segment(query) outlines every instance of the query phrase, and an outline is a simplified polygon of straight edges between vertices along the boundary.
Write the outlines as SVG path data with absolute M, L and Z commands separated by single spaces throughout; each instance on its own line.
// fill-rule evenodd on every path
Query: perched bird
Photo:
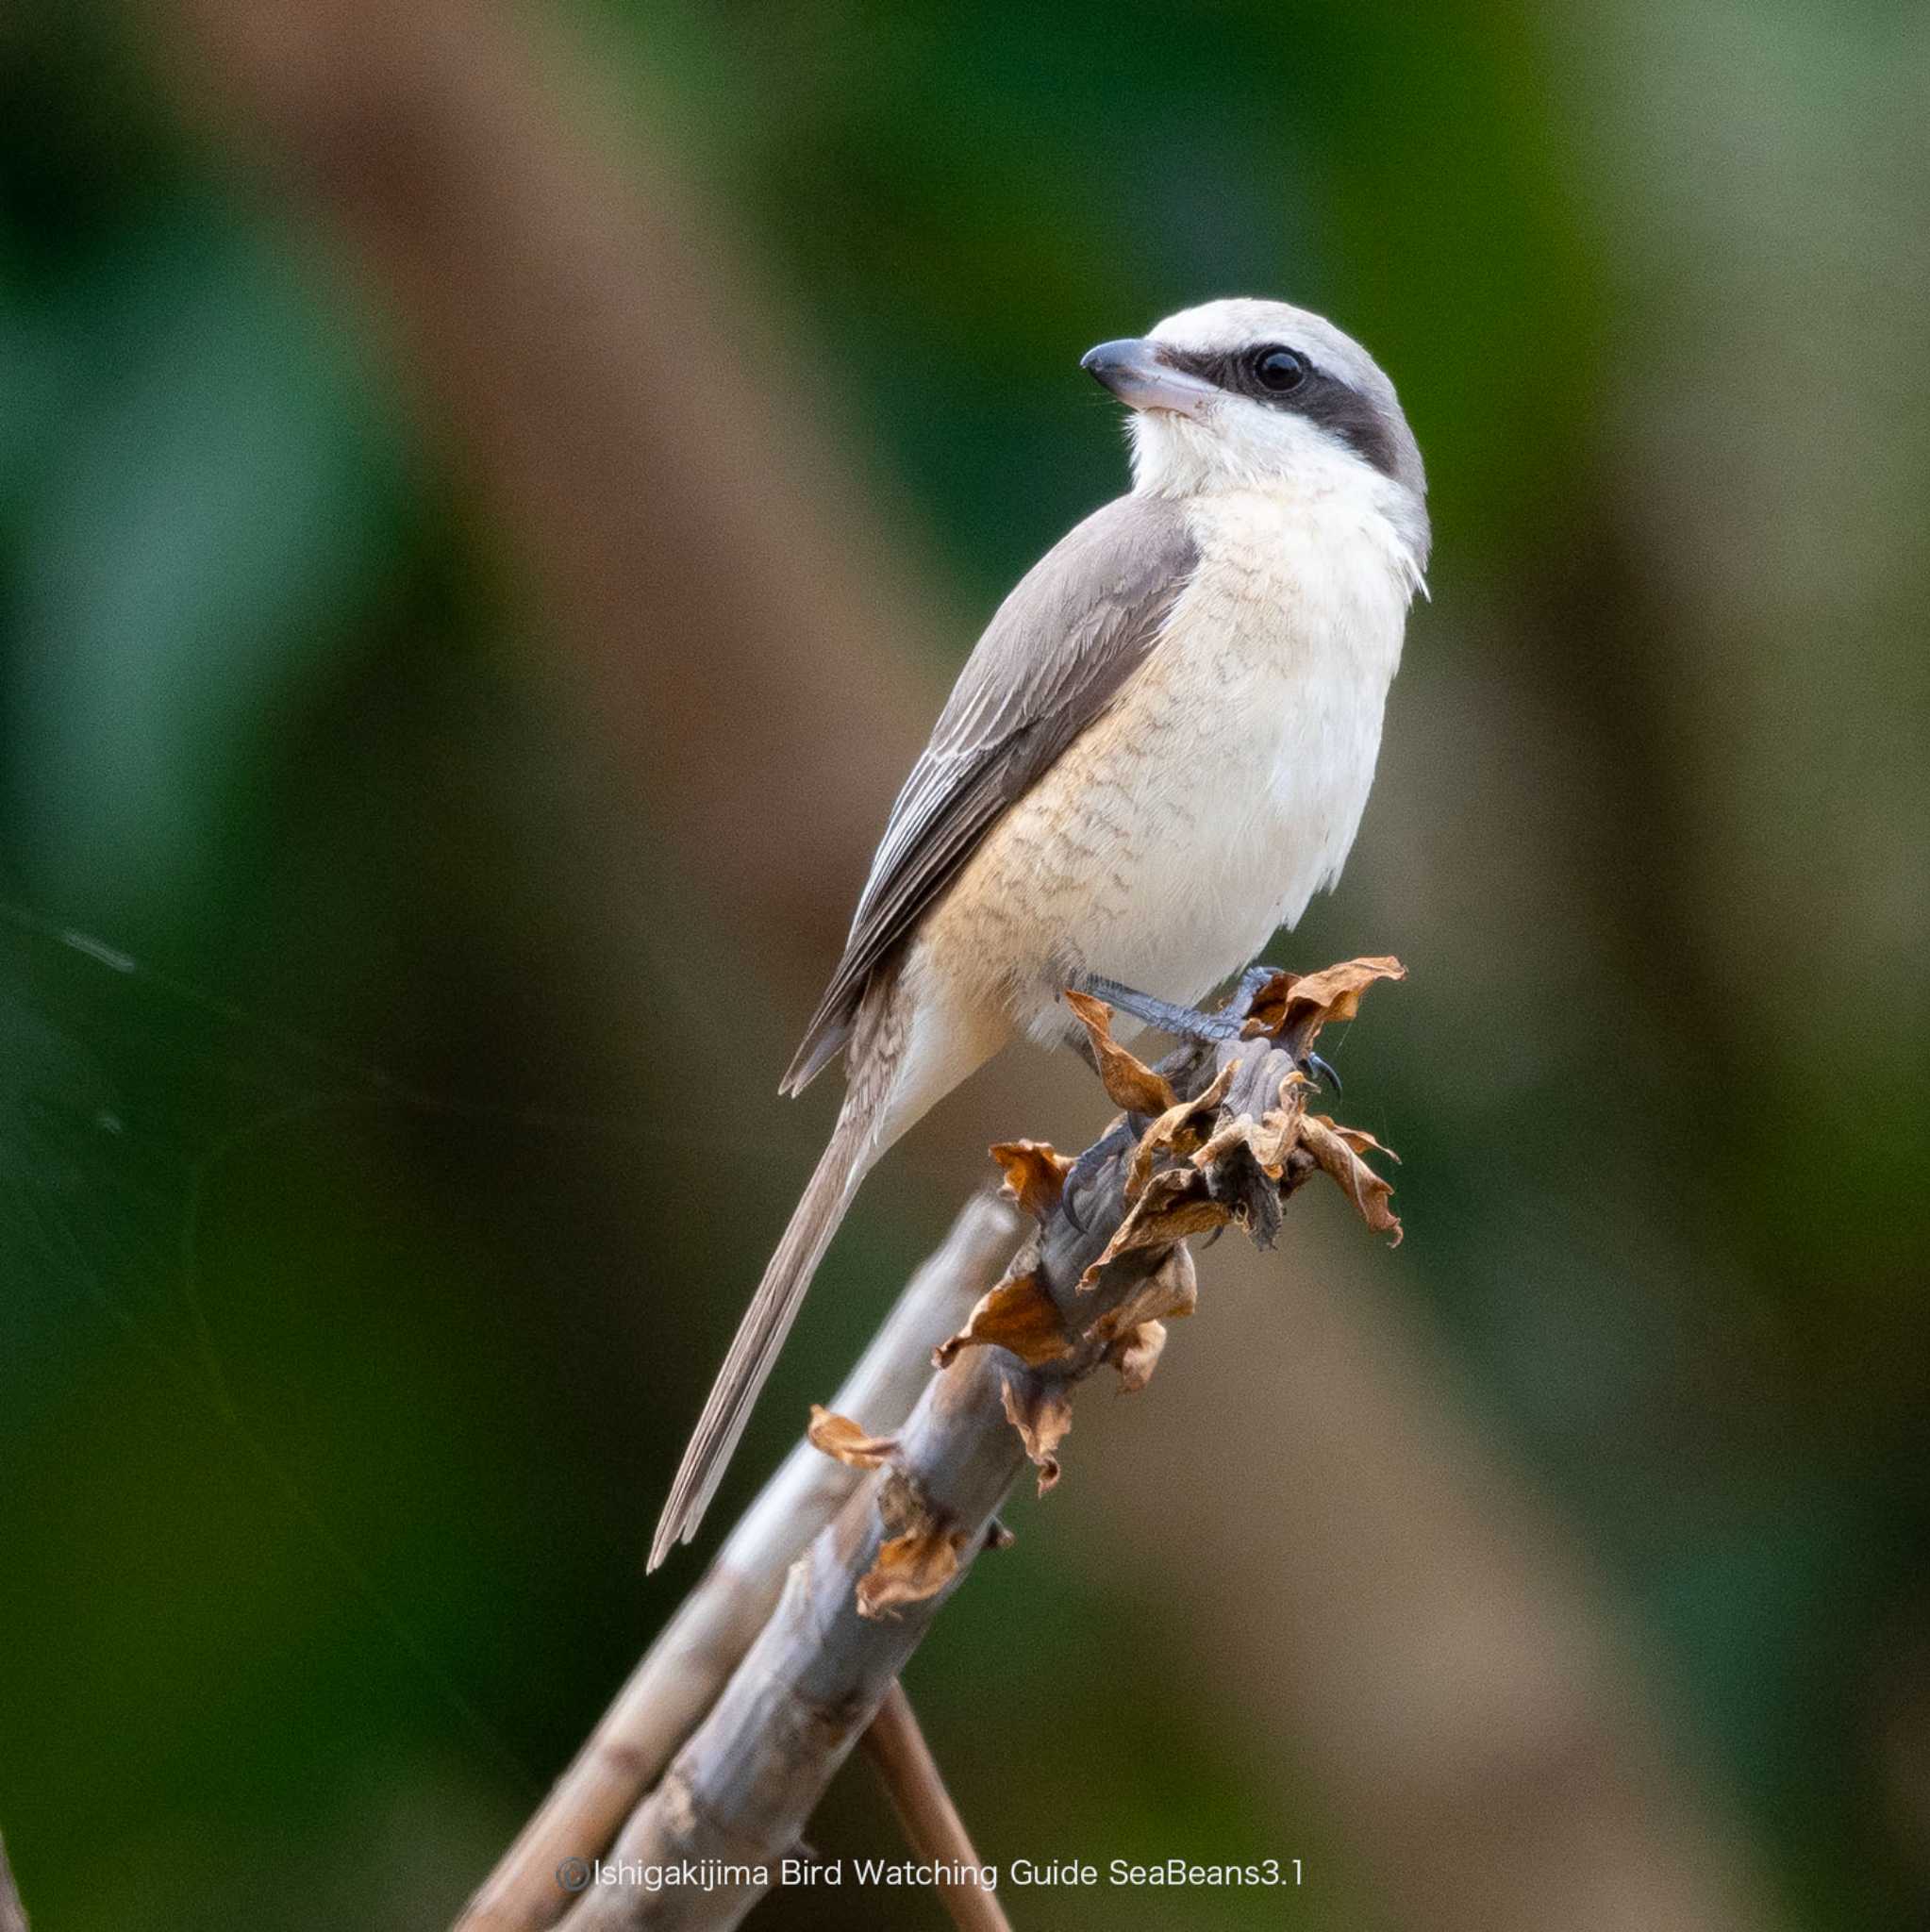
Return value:
M 796 1094 L 840 1051 L 848 1087 L 831 1139 L 763 1275 L 686 1453 L 653 1543 L 651 1568 L 695 1531 L 819 1262 L 866 1172 L 929 1108 L 1017 1036 L 1061 1043 L 1079 1034 L 1061 990 L 1084 985 L 1190 1007 L 1247 961 L 1341 871 L 1368 797 L 1408 608 L 1430 546 L 1423 461 L 1389 380 L 1356 342 L 1316 314 L 1270 300 L 1218 300 L 1167 318 L 1145 338 L 1102 343 L 1081 364 L 1130 408 L 1133 489 L 1072 529 L 1017 585 L 980 639 L 890 813 L 840 959 L 781 1089 Z

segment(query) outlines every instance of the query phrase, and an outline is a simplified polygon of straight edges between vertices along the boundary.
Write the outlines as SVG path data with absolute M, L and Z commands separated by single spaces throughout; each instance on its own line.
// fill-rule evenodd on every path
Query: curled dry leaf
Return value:
M 1167 1151 L 1179 1158 L 1192 1153 L 1208 1135 L 1212 1118 L 1225 1095 L 1240 1064 L 1236 1058 L 1227 1062 L 1206 1089 L 1194 1100 L 1178 1102 L 1158 1116 L 1141 1138 L 1136 1149 L 1125 1185 L 1125 1200 L 1134 1201 L 1149 1181 L 1157 1157 Z
M 964 1347 L 993 1344 L 1005 1348 L 1030 1366 L 1055 1360 L 1070 1353 L 1071 1343 L 1057 1307 L 1034 1274 L 1028 1272 L 1000 1282 L 974 1306 L 964 1328 L 939 1345 L 934 1354 L 935 1367 L 946 1368 Z
M 1102 1256 L 1087 1269 L 1078 1285 L 1083 1292 L 1094 1288 L 1110 1263 L 1123 1255 L 1141 1248 L 1173 1245 L 1190 1237 L 1225 1225 L 1232 1216 L 1228 1207 L 1209 1197 L 1204 1174 L 1190 1168 L 1170 1168 L 1155 1174 L 1114 1233 Z
M 1110 1028 L 1111 1010 L 1103 1001 L 1068 988 L 1063 997 L 1089 1032 L 1105 1091 L 1115 1105 L 1137 1114 L 1160 1114 L 1175 1106 L 1177 1098 L 1166 1078 L 1145 1065 L 1112 1039 Z
M 1371 1152 L 1381 1153 L 1399 1165 L 1400 1158 L 1394 1150 L 1381 1142 L 1370 1133 L 1339 1124 L 1327 1116 L 1314 1116 L 1320 1124 L 1339 1135 L 1352 1150 L 1358 1154 Z
M 1058 1482 L 1061 1471 L 1056 1451 L 1072 1426 L 1070 1393 L 1065 1383 L 1028 1374 L 1021 1378 L 1001 1377 L 1001 1397 L 1007 1418 L 1018 1431 L 1029 1458 L 1039 1468 L 1038 1493 L 1042 1496 Z
M 1300 1124 L 1300 1142 L 1313 1157 L 1323 1170 L 1343 1187 L 1369 1228 L 1391 1235 L 1391 1244 L 1398 1245 L 1404 1230 L 1388 1203 L 1393 1187 L 1360 1157 L 1364 1148 L 1380 1148 L 1372 1137 L 1352 1129 L 1339 1127 L 1325 1116 L 1306 1116 Z
M 1397 958 L 1384 956 L 1356 958 L 1310 974 L 1279 974 L 1256 993 L 1241 1036 L 1247 1039 L 1263 1035 L 1276 1038 L 1299 1024 L 1308 1024 L 1308 1041 L 1324 1025 L 1353 1019 L 1366 988 L 1378 981 L 1405 979 L 1406 970 Z
M 1295 1143 L 1308 1083 L 1304 1075 L 1293 1070 L 1281 1082 L 1278 1107 L 1267 1110 L 1256 1122 L 1248 1114 L 1224 1122 L 1192 1156 L 1194 1165 L 1204 1172 L 1238 1145 L 1245 1145 L 1263 1173 L 1273 1179 L 1281 1178 L 1288 1157 Z
M 1118 1303 L 1092 1324 L 1095 1338 L 1109 1342 L 1123 1340 L 1142 1324 L 1190 1316 L 1197 1307 L 1197 1275 L 1190 1251 L 1177 1246 L 1156 1269 L 1130 1287 Z
M 1002 1170 L 1005 1191 L 1025 1211 L 1043 1223 L 1059 1203 L 1066 1175 L 1074 1163 L 1056 1151 L 1048 1142 L 1023 1140 L 992 1144 L 989 1151 Z
M 930 1524 L 908 1532 L 882 1543 L 873 1565 L 856 1588 L 859 1614 L 874 1620 L 890 1614 L 900 1606 L 923 1600 L 940 1592 L 957 1573 L 960 1538 Z
M 886 1464 L 899 1448 L 897 1437 L 877 1438 L 867 1435 L 856 1422 L 813 1404 L 806 1438 L 816 1448 L 841 1463 L 859 1468 L 875 1468 Z
M 1117 1305 L 1094 1324 L 1094 1335 L 1107 1342 L 1106 1358 L 1119 1373 L 1122 1392 L 1139 1392 L 1150 1379 L 1167 1341 L 1166 1320 L 1190 1316 L 1197 1306 L 1197 1279 L 1191 1253 L 1183 1246 L 1174 1249 L 1155 1272 L 1132 1287 Z
M 1149 1381 L 1165 1346 L 1168 1330 L 1161 1321 L 1148 1321 L 1120 1337 L 1107 1352 L 1107 1358 L 1118 1371 L 1121 1393 L 1136 1393 L 1142 1390 Z
M 857 1585 L 856 1595 L 860 1615 L 875 1620 L 889 1615 L 898 1607 L 937 1595 L 957 1574 L 959 1555 L 965 1540 L 963 1533 L 941 1523 L 911 1482 L 894 1473 L 880 1494 L 878 1507 L 887 1530 L 893 1532 L 881 1545 L 872 1567 Z

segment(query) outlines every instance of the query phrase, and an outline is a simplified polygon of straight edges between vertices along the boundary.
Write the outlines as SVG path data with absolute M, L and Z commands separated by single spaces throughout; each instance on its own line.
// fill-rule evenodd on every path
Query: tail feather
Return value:
M 749 1306 L 688 1446 L 654 1537 L 647 1569 L 658 1568 L 675 1542 L 691 1541 L 724 1474 L 823 1257 L 860 1183 L 879 1151 L 873 1132 L 873 1108 L 853 1091 Z

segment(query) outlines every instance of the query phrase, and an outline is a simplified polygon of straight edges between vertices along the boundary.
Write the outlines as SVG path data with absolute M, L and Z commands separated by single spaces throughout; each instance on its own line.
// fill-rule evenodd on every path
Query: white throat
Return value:
M 1302 417 L 1266 412 L 1251 424 L 1230 408 L 1201 422 L 1159 410 L 1134 414 L 1128 419 L 1135 494 L 1186 499 L 1255 492 L 1316 522 L 1379 529 L 1387 543 L 1389 560 L 1408 593 L 1426 591 L 1423 571 L 1428 542 L 1427 512 L 1412 491 L 1382 474 Z

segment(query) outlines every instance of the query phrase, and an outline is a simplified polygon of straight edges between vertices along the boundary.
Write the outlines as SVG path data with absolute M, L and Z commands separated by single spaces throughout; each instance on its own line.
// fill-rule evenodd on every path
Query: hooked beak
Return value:
M 1101 343 L 1083 356 L 1080 365 L 1123 402 L 1135 410 L 1163 410 L 1197 419 L 1220 393 L 1209 382 L 1169 366 L 1160 358 L 1158 344 L 1148 339 L 1124 339 Z

